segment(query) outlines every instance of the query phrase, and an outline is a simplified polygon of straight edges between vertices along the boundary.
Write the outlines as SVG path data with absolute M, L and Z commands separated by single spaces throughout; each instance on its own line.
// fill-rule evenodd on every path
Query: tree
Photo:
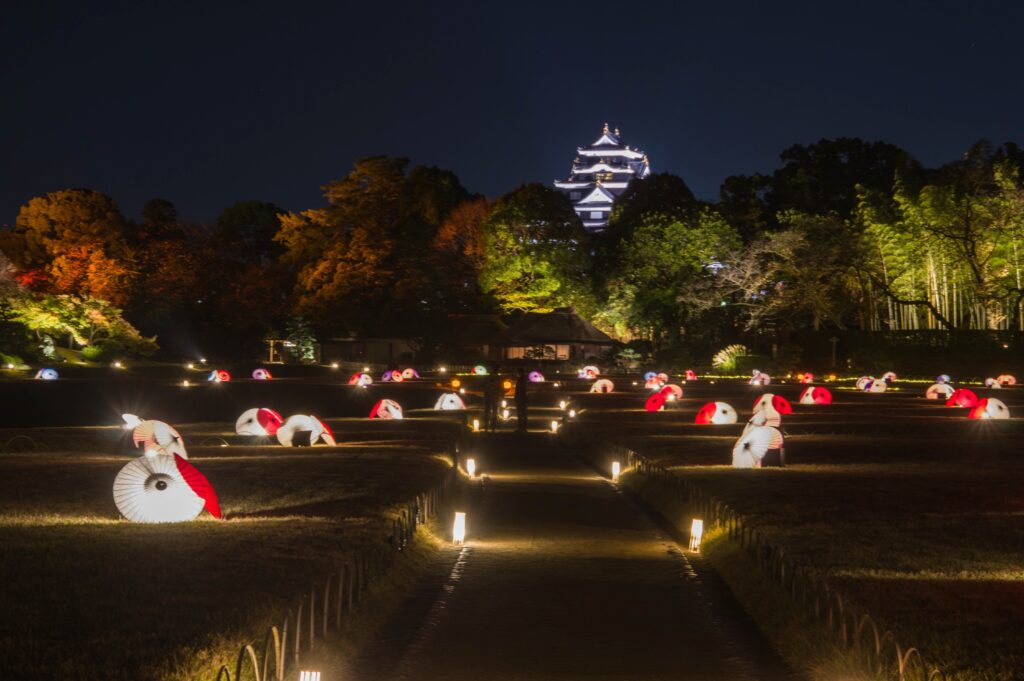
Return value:
M 438 280 L 439 287 L 438 292 L 443 300 L 444 308 L 450 312 L 478 310 L 488 307 L 479 285 L 480 273 L 484 263 L 484 250 L 483 227 L 491 211 L 491 202 L 483 198 L 467 200 L 458 205 L 441 224 L 431 245 L 431 250 L 435 271 L 444 273 Z
M 484 292 L 494 296 L 505 311 L 543 312 L 564 306 L 589 307 L 587 236 L 570 203 L 563 194 L 539 184 L 527 184 L 505 195 L 498 200 L 483 226 L 483 265 L 480 272 L 480 285 Z
M 218 217 L 215 238 L 229 260 L 251 264 L 268 264 L 274 261 L 282 250 L 280 245 L 274 240 L 281 226 L 280 216 L 284 211 L 272 203 L 257 201 L 241 201 L 227 208 Z

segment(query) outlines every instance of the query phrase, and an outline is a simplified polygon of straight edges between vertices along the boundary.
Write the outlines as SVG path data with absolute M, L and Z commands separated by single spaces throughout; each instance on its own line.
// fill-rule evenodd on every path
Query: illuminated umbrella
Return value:
M 770 407 L 780 414 L 787 415 L 792 414 L 792 405 L 785 397 L 771 393 L 763 393 L 753 405 L 753 411 L 756 412 L 762 409 Z
M 324 423 L 314 416 L 310 415 L 291 415 L 277 428 L 276 437 L 282 446 L 311 446 L 322 440 L 327 445 L 334 446 L 336 442 L 331 429 Z
M 814 382 L 814 374 L 810 372 L 805 372 L 797 375 L 797 380 L 802 384 L 810 384 Z
M 210 382 L 227 382 L 231 380 L 231 376 L 229 372 L 225 370 L 212 370 L 207 379 Z
M 463 410 L 466 408 L 464 403 L 460 396 L 456 393 L 444 393 L 439 397 L 434 406 L 434 410 L 450 411 L 453 410 Z
M 403 382 L 404 378 L 403 373 L 397 370 L 386 370 L 382 375 L 382 381 L 387 382 Z
M 697 379 L 697 374 L 691 369 L 685 370 L 685 381 L 692 381 Z
M 665 384 L 669 382 L 670 378 L 668 374 L 663 372 L 659 372 L 656 377 L 660 383 Z
M 144 523 L 180 522 L 194 519 L 205 508 L 215 517 L 221 517 L 219 503 L 213 488 L 205 477 L 193 466 L 178 455 L 160 455 L 135 459 L 124 466 L 115 478 L 113 492 L 115 503 L 122 515 L 130 521 Z
M 952 407 L 973 408 L 978 402 L 978 397 L 974 392 L 968 389 L 956 389 L 946 402 L 946 407 Z
M 832 403 L 832 396 L 829 390 L 823 387 L 817 386 L 810 386 L 801 393 L 799 403 L 807 405 L 827 405 Z
M 1007 374 L 999 375 L 996 380 L 1001 384 L 1004 385 L 1012 386 L 1016 384 L 1016 380 L 1014 376 Z
M 881 393 L 886 391 L 888 387 L 888 383 L 883 380 L 874 380 L 865 388 L 866 392 L 875 393 Z
M 935 383 L 926 389 L 925 395 L 926 399 L 935 400 L 941 399 L 944 400 L 949 399 L 956 390 L 952 386 L 946 383 Z
M 649 371 L 644 374 L 644 381 L 647 382 L 657 377 L 657 373 L 653 371 Z
M 968 415 L 970 419 L 1008 419 L 1010 416 L 1009 408 L 1000 400 L 995 398 L 984 398 L 979 400 L 975 406 L 970 411 Z
M 528 379 L 530 382 L 537 383 L 545 382 L 545 378 L 543 374 L 538 371 L 531 371 L 528 375 Z
M 862 376 L 856 381 L 855 385 L 858 390 L 866 391 L 874 381 L 873 377 L 866 376 Z
M 402 375 L 403 379 L 407 380 L 420 378 L 418 372 L 414 369 L 410 367 L 403 370 Z
M 655 412 L 663 410 L 668 396 L 665 392 L 659 392 L 650 396 L 645 403 L 645 410 L 649 412 Z
M 252 378 L 255 380 L 271 380 L 272 376 L 270 372 L 263 368 L 256 368 L 252 373 Z
M 1002 389 L 1002 384 L 995 378 L 988 378 L 984 380 L 984 384 L 987 388 L 994 389 Z
M 896 373 L 892 371 L 889 371 L 882 375 L 882 380 L 888 383 L 896 382 L 897 378 Z
M 947 384 L 951 382 L 951 378 L 948 374 L 943 374 L 936 377 L 936 383 L 940 383 Z
M 393 400 L 387 399 L 381 399 L 372 408 L 369 416 L 372 420 L 374 418 L 381 419 L 403 419 L 403 412 L 401 406 Z
M 598 367 L 592 365 L 588 365 L 579 370 L 578 375 L 580 378 L 589 379 L 595 379 L 600 375 L 600 371 Z
M 615 387 L 613 382 L 608 379 L 599 379 L 592 384 L 590 391 L 592 393 L 609 393 L 613 392 Z
M 35 376 L 35 379 L 40 380 L 54 380 L 58 379 L 58 372 L 51 368 L 43 368 L 38 371 Z
M 681 399 L 683 396 L 683 390 L 680 385 L 672 384 L 668 384 L 661 389 L 661 392 L 665 392 L 671 394 L 673 397 L 673 399 Z
M 131 414 L 123 414 L 122 417 L 127 425 L 132 428 L 134 446 L 143 448 L 146 456 L 170 455 L 177 454 L 187 460 L 188 456 L 183 439 L 175 429 L 165 422 L 154 420 L 142 420 Z
M 487 367 L 483 365 L 476 365 L 471 372 L 474 375 L 486 376 L 489 373 Z
M 348 383 L 350 385 L 366 386 L 372 384 L 373 382 L 372 376 L 366 373 L 356 372 L 349 378 Z
M 645 389 L 652 390 L 659 390 L 663 387 L 664 383 L 655 376 L 645 382 Z
M 252 436 L 271 436 L 276 434 L 284 419 L 278 412 L 268 408 L 252 408 L 242 413 L 236 421 L 235 427 L 237 435 Z
M 747 430 L 736 442 L 733 449 L 732 464 L 733 468 L 753 468 L 760 467 L 762 460 L 770 447 L 777 432 L 775 428 L 764 426 L 755 426 Z
M 738 421 L 738 416 L 735 410 L 729 404 L 722 402 L 708 402 L 699 410 L 695 418 L 695 424 L 723 425 L 728 424 L 734 424 Z
M 769 385 L 771 381 L 771 377 L 767 374 L 756 369 L 754 369 L 751 377 L 748 382 L 751 385 Z

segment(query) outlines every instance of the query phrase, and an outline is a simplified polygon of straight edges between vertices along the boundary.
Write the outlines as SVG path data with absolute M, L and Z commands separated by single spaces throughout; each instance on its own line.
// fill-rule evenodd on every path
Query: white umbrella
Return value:
M 134 522 L 147 523 L 178 522 L 191 520 L 198 516 L 205 504 L 205 500 L 190 487 L 180 473 L 173 456 L 161 454 L 134 459 L 124 466 L 115 478 L 113 489 L 113 496 L 118 509 L 125 518 Z
M 695 418 L 695 423 L 700 424 L 708 424 L 719 425 L 734 424 L 738 421 L 738 416 L 734 408 L 730 405 L 724 402 L 707 402 L 698 412 Z
M 935 383 L 926 389 L 925 398 L 931 400 L 946 400 L 950 398 L 955 391 L 955 389 L 949 383 Z
M 614 391 L 614 383 L 608 379 L 599 379 L 592 384 L 590 391 L 592 393 L 610 393 Z
M 276 435 L 280 444 L 286 446 L 305 444 L 305 442 L 295 442 L 295 436 L 299 433 L 309 433 L 308 445 L 313 445 L 322 439 L 324 443 L 332 446 L 336 444 L 333 434 L 327 426 L 313 415 L 291 415 L 278 429 Z
M 371 410 L 370 414 L 370 418 L 387 419 L 403 419 L 403 414 L 402 407 L 396 401 L 388 399 L 382 399 L 375 404 Z
M 754 426 L 746 431 L 737 441 L 733 449 L 732 464 L 734 468 L 751 468 L 760 467 L 761 461 L 770 447 L 777 430 L 766 426 Z
M 257 436 L 261 437 L 275 434 L 283 421 L 282 417 L 274 410 L 267 408 L 252 408 L 242 413 L 236 421 L 235 428 L 236 434 L 247 436 Z
M 434 406 L 434 410 L 444 411 L 457 410 L 465 410 L 465 405 L 460 396 L 456 393 L 444 393 L 439 397 Z
M 154 420 L 142 420 L 131 414 L 125 414 L 121 416 L 129 426 L 133 426 L 133 441 L 136 447 L 142 447 L 146 456 L 169 455 L 176 454 L 187 460 L 188 456 L 183 439 L 175 429 L 165 422 Z

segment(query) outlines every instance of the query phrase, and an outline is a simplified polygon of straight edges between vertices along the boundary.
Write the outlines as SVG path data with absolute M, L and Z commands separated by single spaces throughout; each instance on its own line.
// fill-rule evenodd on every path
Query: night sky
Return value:
M 1024 8 L 1019 3 L 863 2 L 487 2 L 247 3 L 105 3 L 5 3 L 0 18 L 0 223 L 12 224 L 19 206 L 35 195 L 70 187 L 95 188 L 114 197 L 128 216 L 137 217 L 144 201 L 157 195 L 175 202 L 186 219 L 209 220 L 235 201 L 259 198 L 293 210 L 322 205 L 319 185 L 345 174 L 356 157 L 385 153 L 454 170 L 469 189 L 495 197 L 525 181 L 549 182 L 567 175 L 577 146 L 592 142 L 605 121 L 622 129 L 624 141 L 647 151 L 654 170 L 679 173 L 701 197 L 714 198 L 723 177 L 777 168 L 781 149 L 839 135 L 885 140 L 906 148 L 927 165 L 953 160 L 979 138 L 1024 142 L 1024 55 L 1020 37 Z

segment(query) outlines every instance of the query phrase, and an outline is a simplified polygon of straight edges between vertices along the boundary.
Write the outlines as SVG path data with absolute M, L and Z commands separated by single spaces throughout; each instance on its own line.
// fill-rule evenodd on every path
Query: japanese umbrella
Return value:
M 656 412 L 662 410 L 664 407 L 667 399 L 668 393 L 662 392 L 657 392 L 650 396 L 646 401 L 645 406 L 645 410 L 649 412 Z
M 790 402 L 783 397 L 772 393 L 765 393 L 753 404 L 753 411 L 756 412 L 759 410 L 770 406 L 780 414 L 785 415 L 792 414 L 792 407 Z
M 255 380 L 271 380 L 272 376 L 270 372 L 263 368 L 256 368 L 252 373 L 252 378 Z
M 381 399 L 373 407 L 370 412 L 369 418 L 388 419 L 403 419 L 403 414 L 401 406 L 393 400 L 387 399 Z
M 951 382 L 951 378 L 948 374 L 943 374 L 936 377 L 936 383 L 942 383 L 947 384 Z
M 995 398 L 983 398 L 971 409 L 968 415 L 970 419 L 1008 419 L 1010 416 L 1009 410 L 1005 404 L 1000 400 Z
M 775 442 L 781 447 L 781 435 L 776 428 L 765 426 L 755 426 L 748 429 L 736 442 L 733 449 L 732 466 L 736 468 L 751 468 L 760 467 L 762 459 Z
M 889 371 L 882 375 L 882 380 L 888 383 L 896 382 L 897 378 L 896 373 L 892 371 Z
M 968 389 L 956 389 L 946 402 L 946 407 L 954 407 L 973 408 L 978 402 L 978 397 L 974 392 Z
M 280 444 L 284 446 L 299 446 L 307 443 L 303 441 L 296 441 L 296 436 L 300 433 L 308 433 L 308 443 L 311 447 L 321 440 L 327 445 L 334 446 L 336 442 L 332 432 L 327 425 L 312 415 L 291 415 L 278 428 L 276 436 Z
M 127 424 L 137 423 L 133 429 L 133 441 L 136 447 L 142 447 L 146 456 L 169 455 L 177 454 L 186 459 L 188 458 L 184 442 L 180 435 L 175 429 L 165 422 L 153 420 L 140 420 L 132 414 L 124 414 L 123 417 Z
M 886 391 L 888 386 L 887 382 L 883 380 L 872 380 L 870 384 L 865 388 L 866 392 L 873 393 L 881 393 Z
M 442 411 L 459 410 L 463 410 L 466 408 L 464 403 L 460 396 L 456 393 L 444 393 L 439 397 L 434 406 L 434 410 Z
M 284 419 L 278 412 L 268 408 L 252 408 L 242 413 L 237 420 L 235 426 L 236 434 L 247 436 L 270 436 L 276 434 Z
M 348 385 L 353 385 L 364 386 L 372 384 L 373 382 L 372 376 L 366 373 L 357 372 L 352 375 L 348 381 Z
M 474 375 L 479 375 L 484 376 L 489 374 L 488 370 L 486 366 L 482 365 L 477 365 L 473 367 L 471 373 Z
M 984 382 L 985 387 L 992 389 L 1002 389 L 1002 384 L 995 378 L 987 378 Z
M 645 382 L 645 389 L 652 390 L 660 390 L 664 384 L 656 375 Z
M 657 373 L 653 371 L 649 371 L 645 373 L 643 377 L 645 382 L 649 382 L 653 379 L 657 378 Z
M 387 382 L 404 382 L 404 377 L 401 371 L 394 370 L 386 371 L 382 374 L 382 381 Z
M 402 377 L 407 380 L 411 379 L 415 379 L 420 377 L 418 373 L 415 369 L 411 368 L 407 368 L 402 371 Z
M 752 376 L 748 382 L 751 385 L 769 385 L 771 381 L 771 377 L 767 374 L 755 369 Z
M 528 381 L 535 383 L 545 382 L 545 377 L 541 372 L 537 371 L 531 371 L 528 375 Z
M 798 381 L 803 384 L 808 384 L 813 383 L 814 379 L 814 374 L 810 372 L 805 372 L 797 376 Z
M 116 476 L 113 487 L 114 500 L 121 514 L 130 521 L 144 523 L 181 522 L 194 519 L 205 507 L 216 519 L 221 517 L 218 499 L 213 488 L 203 474 L 180 456 L 163 454 L 151 457 L 140 457 L 126 464 Z
M 595 379 L 600 375 L 600 371 L 598 367 L 592 365 L 588 365 L 579 370 L 578 375 L 580 378 L 589 379 Z
M 941 399 L 945 400 L 951 397 L 956 390 L 950 385 L 946 383 L 936 383 L 927 388 L 925 395 L 926 399 L 935 400 Z
M 996 380 L 1003 385 L 1009 385 L 1011 386 L 1016 384 L 1016 380 L 1014 376 L 1007 374 L 999 375 Z
M 207 379 L 207 380 L 211 382 L 227 382 L 231 380 L 231 377 L 229 372 L 225 370 L 212 370 Z
M 592 393 L 609 393 L 613 392 L 615 387 L 613 382 L 608 379 L 599 379 L 592 384 L 590 391 Z
M 659 372 L 661 373 L 656 374 L 656 377 L 660 383 L 665 384 L 669 382 L 670 378 L 668 374 L 663 372 Z
M 863 376 L 856 380 L 855 386 L 859 390 L 866 391 L 871 385 L 875 379 L 872 377 L 867 376 Z
M 817 386 L 810 386 L 803 391 L 799 400 L 800 404 L 811 405 L 827 405 L 832 403 L 832 396 L 829 390 L 823 387 Z
M 674 399 L 681 399 L 683 395 L 683 389 L 679 385 L 673 384 L 668 384 L 661 389 L 661 392 L 667 393 L 672 395 Z
M 39 370 L 35 376 L 35 379 L 42 380 L 56 380 L 58 377 L 58 372 L 51 368 L 45 368 Z
M 690 381 L 697 380 L 697 374 L 691 369 L 685 370 L 685 380 Z
M 699 410 L 695 418 L 695 424 L 710 424 L 715 425 L 736 424 L 738 417 L 736 411 L 729 404 L 722 402 L 708 402 Z

